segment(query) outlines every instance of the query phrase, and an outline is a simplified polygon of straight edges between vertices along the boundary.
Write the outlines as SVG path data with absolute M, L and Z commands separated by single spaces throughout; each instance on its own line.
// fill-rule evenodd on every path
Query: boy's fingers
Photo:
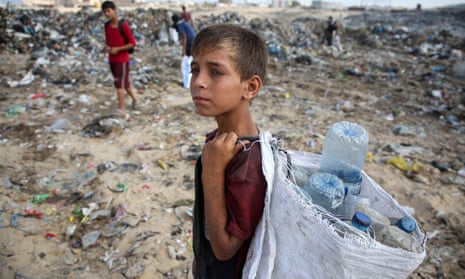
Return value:
M 234 147 L 234 153 L 238 153 L 239 152 L 244 148 L 244 145 L 238 142 L 237 142 L 235 146 Z

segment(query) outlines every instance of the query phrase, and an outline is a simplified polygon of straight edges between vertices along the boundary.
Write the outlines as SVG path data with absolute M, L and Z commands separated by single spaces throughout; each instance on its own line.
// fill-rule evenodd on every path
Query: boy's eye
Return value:
M 221 75 L 224 74 L 220 71 L 216 69 L 213 69 L 210 71 L 212 75 Z

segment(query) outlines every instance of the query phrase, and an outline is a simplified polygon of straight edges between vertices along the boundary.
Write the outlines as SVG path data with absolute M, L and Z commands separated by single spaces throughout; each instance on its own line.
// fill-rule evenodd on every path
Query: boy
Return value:
M 188 23 L 193 27 L 194 27 L 190 12 L 187 11 L 185 6 L 183 4 L 182 9 L 182 14 L 181 14 L 184 21 Z
M 336 32 L 337 34 L 337 28 L 338 26 L 336 21 L 333 21 L 333 20 L 332 16 L 329 16 L 326 29 L 324 31 L 324 36 L 322 42 L 323 43 L 326 39 L 328 47 L 333 45 L 333 32 Z
M 182 48 L 182 57 L 181 70 L 183 77 L 183 88 L 189 88 L 191 73 L 190 65 L 192 61 L 191 51 L 191 47 L 196 35 L 196 33 L 192 26 L 188 23 L 180 19 L 176 13 L 172 15 L 173 26 L 179 34 L 179 39 L 181 40 Z
M 109 63 L 114 79 L 114 83 L 118 96 L 119 110 L 122 115 L 125 115 L 125 104 L 124 100 L 125 96 L 125 91 L 128 93 L 132 100 L 132 108 L 136 110 L 137 100 L 129 82 L 129 53 L 128 51 L 136 46 L 136 42 L 127 22 L 123 21 L 122 26 L 122 30 L 125 35 L 121 34 L 119 27 L 119 20 L 117 15 L 116 6 L 112 1 L 104 1 L 101 7 L 104 14 L 108 21 L 105 25 L 106 45 L 105 50 L 109 55 Z
M 234 25 L 222 24 L 204 28 L 199 33 L 193 43 L 192 77 L 190 87 L 192 98 L 198 114 L 209 117 L 214 117 L 218 128 L 208 134 L 201 156 L 197 161 L 193 235 L 195 260 L 193 268 L 194 278 L 241 278 L 248 249 L 256 227 L 262 216 L 266 186 L 266 182 L 262 172 L 260 145 L 258 138 L 259 132 L 252 118 L 249 108 L 254 97 L 258 94 L 266 74 L 267 50 L 263 41 L 256 34 Z

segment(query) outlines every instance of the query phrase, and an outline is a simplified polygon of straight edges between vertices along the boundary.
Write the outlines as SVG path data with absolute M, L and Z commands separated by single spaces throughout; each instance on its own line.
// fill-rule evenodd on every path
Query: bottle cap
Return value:
M 357 228 L 363 231 L 366 231 L 369 227 L 371 224 L 371 218 L 367 215 L 361 212 L 356 211 L 352 219 L 352 225 L 353 225 Z
M 400 219 L 399 220 L 397 224 L 398 227 L 408 233 L 409 233 L 413 232 L 416 228 L 416 224 L 415 222 L 412 218 L 408 216 L 405 216 Z
M 344 182 L 356 184 L 360 184 L 362 182 L 362 178 L 361 171 L 357 170 L 352 170 L 347 172 L 346 171 L 343 175 L 342 173 L 343 176 L 339 176 L 339 177 L 343 177 Z

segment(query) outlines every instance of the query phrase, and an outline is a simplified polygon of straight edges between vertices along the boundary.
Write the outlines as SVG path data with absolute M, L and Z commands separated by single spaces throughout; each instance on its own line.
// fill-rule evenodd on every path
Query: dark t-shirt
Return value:
M 183 21 L 181 21 L 176 24 L 176 29 L 179 35 L 180 40 L 182 38 L 182 34 L 185 33 L 186 35 L 187 40 L 186 51 L 186 55 L 190 56 L 190 53 L 191 47 L 196 35 L 196 33 L 192 26 L 188 23 Z
M 229 219 L 227 225 L 226 230 L 236 237 L 244 241 L 243 245 L 232 259 L 225 261 L 219 261 L 215 257 L 210 244 L 205 236 L 203 188 L 201 180 L 201 167 L 200 158 L 198 159 L 196 167 L 196 184 L 194 214 L 194 250 L 196 266 L 194 273 L 194 278 L 219 278 L 223 279 L 232 278 L 241 278 L 249 246 L 257 225 L 261 218 L 264 206 L 264 200 L 266 189 L 266 182 L 262 170 L 260 145 L 258 141 L 248 144 L 248 151 L 243 150 L 236 155 L 229 163 L 226 169 L 225 176 L 226 180 L 225 185 L 227 209 Z
M 182 17 L 184 21 L 192 25 L 191 20 L 191 16 L 189 12 L 186 11 L 182 13 Z

